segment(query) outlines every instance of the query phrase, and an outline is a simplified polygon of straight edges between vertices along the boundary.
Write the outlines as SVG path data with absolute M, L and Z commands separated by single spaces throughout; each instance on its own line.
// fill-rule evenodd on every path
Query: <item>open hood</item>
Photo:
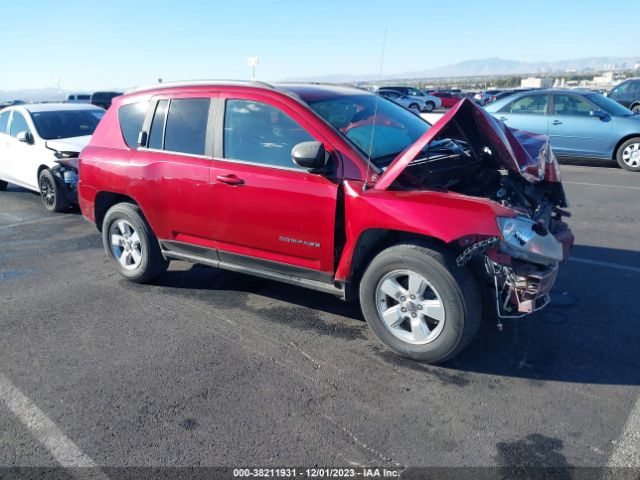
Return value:
M 388 189 L 405 170 L 433 140 L 444 137 L 441 133 L 453 126 L 464 136 L 469 147 L 479 157 L 483 151 L 489 151 L 502 167 L 523 177 L 527 182 L 534 183 L 542 181 L 559 182 L 560 178 L 557 160 L 553 154 L 546 136 L 510 129 L 502 122 L 493 117 L 469 99 L 464 99 L 453 107 L 420 138 L 397 156 L 377 181 L 373 188 L 383 190 Z

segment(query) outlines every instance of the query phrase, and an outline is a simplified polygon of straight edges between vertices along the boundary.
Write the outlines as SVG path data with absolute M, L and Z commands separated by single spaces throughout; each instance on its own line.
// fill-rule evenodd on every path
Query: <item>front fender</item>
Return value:
M 514 212 L 490 200 L 451 193 L 432 191 L 398 191 L 371 189 L 363 191 L 361 182 L 344 181 L 345 214 L 346 222 L 345 226 L 346 242 L 336 272 L 335 280 L 346 281 L 351 276 L 353 255 L 360 236 L 369 229 L 377 229 L 404 232 L 433 238 L 448 243 L 467 236 L 499 236 L 500 232 L 496 221 L 497 216 L 515 216 Z

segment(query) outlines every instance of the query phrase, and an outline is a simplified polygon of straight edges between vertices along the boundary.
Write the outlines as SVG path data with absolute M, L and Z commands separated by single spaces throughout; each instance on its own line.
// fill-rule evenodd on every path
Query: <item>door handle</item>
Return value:
M 552 125 L 558 125 L 562 124 L 562 122 L 558 120 L 554 120 L 552 123 Z
M 216 178 L 218 181 L 223 183 L 235 186 L 244 184 L 244 180 L 237 177 L 237 176 L 233 174 L 228 174 L 230 175 L 218 175 Z
M 508 119 L 507 117 L 501 116 L 503 117 L 499 117 L 499 120 L 504 122 L 505 121 L 509 120 Z

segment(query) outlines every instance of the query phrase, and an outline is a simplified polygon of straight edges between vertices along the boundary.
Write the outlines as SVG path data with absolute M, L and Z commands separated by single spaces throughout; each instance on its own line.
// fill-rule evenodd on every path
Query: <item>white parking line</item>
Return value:
M 72 470 L 68 473 L 83 479 L 90 478 L 101 480 L 109 479 L 98 467 L 96 463 L 86 455 L 58 428 L 54 422 L 50 419 L 0 371 L 0 398 L 39 442 L 43 445 L 60 465 L 65 468 L 89 467 L 91 470 Z
M 608 467 L 632 467 L 636 468 L 640 467 L 640 398 L 638 398 L 627 421 L 624 429 L 621 435 L 607 464 Z
M 640 273 L 640 268 L 631 266 L 608 262 L 587 259 L 576 257 L 570 257 L 569 260 L 575 262 L 611 268 L 623 270 L 632 272 L 636 273 Z
M 590 183 L 580 182 L 564 181 L 561 183 L 566 184 L 579 185 L 590 186 L 603 187 L 615 189 L 625 189 L 640 190 L 640 187 L 612 185 L 606 184 Z

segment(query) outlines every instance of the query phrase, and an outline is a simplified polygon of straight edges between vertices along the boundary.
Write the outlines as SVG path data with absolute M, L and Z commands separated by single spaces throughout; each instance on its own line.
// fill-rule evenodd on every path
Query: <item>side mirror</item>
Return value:
M 34 139 L 32 133 L 27 131 L 23 131 L 18 133 L 16 137 L 18 141 L 26 143 L 30 145 L 34 143 Z
M 295 164 L 312 172 L 319 173 L 327 166 L 328 160 L 324 145 L 320 142 L 311 141 L 309 142 L 303 142 L 294 146 L 291 153 L 292 159 Z
M 610 120 L 610 115 L 607 113 L 601 110 L 593 110 L 588 113 L 592 117 L 598 118 L 603 121 L 607 121 Z

